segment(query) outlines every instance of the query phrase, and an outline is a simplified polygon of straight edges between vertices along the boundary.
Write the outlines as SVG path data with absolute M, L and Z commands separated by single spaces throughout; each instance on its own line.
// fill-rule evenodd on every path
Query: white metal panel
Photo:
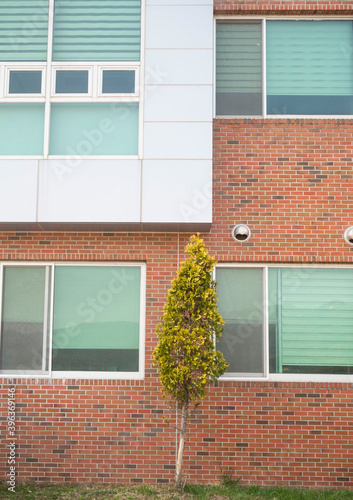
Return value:
M 140 190 L 141 180 L 139 160 L 90 160 L 78 158 L 67 160 L 63 159 L 40 161 L 39 186 L 39 199 L 38 222 L 140 222 Z
M 38 160 L 0 160 L 0 222 L 35 222 L 36 218 L 37 186 Z
M 181 85 L 179 86 L 145 86 L 145 121 L 170 121 L 174 122 L 187 121 L 212 121 L 212 86 L 193 86 Z
M 212 164 L 211 160 L 202 161 L 198 160 L 145 160 L 143 166 L 143 189 L 142 222 L 212 222 Z
M 164 50 L 160 49 L 152 50 L 146 50 L 145 79 L 146 85 L 212 85 L 213 59 L 213 51 L 210 49 L 170 49 Z
M 155 6 L 147 6 L 146 11 L 146 49 L 156 49 L 181 48 L 198 49 L 203 48 L 212 49 L 213 41 L 213 9 L 211 5 L 206 5 L 194 6 L 189 4 L 187 5 Z
M 185 122 L 172 123 L 160 122 L 156 123 L 152 122 L 146 122 L 144 130 L 145 135 L 144 146 L 144 159 L 212 159 L 212 122 L 197 122 L 199 123 Z

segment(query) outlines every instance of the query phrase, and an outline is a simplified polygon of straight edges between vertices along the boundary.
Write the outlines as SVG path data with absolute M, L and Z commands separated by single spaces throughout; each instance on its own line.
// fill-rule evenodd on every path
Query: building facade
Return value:
M 211 388 L 190 431 L 184 464 L 188 482 L 217 482 L 224 473 L 240 478 L 242 484 L 352 488 L 353 326 L 353 246 L 343 233 L 353 225 L 352 209 L 353 107 L 353 7 L 345 1 L 137 0 L 10 0 L 0 5 L 0 212 L 1 430 L 0 469 L 3 480 L 10 472 L 8 444 L 14 442 L 17 481 L 111 481 L 168 483 L 174 478 L 176 438 L 174 429 L 164 424 L 163 413 L 174 419 L 163 400 L 151 355 L 157 341 L 155 332 L 172 278 L 185 257 L 184 249 L 192 233 L 199 232 L 218 263 L 215 275 L 218 285 L 219 306 L 226 323 L 220 346 L 230 364 L 228 372 Z M 240 224 L 248 226 L 251 237 L 238 240 L 231 235 L 234 227 Z M 17 406 L 12 424 L 12 400 Z

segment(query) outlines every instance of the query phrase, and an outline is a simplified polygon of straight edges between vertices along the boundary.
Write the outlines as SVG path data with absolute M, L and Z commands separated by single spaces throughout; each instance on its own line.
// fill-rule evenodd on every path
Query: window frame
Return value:
M 328 264 L 322 265 L 300 264 L 287 264 L 283 263 L 275 264 L 222 263 L 218 262 L 213 272 L 213 277 L 216 282 L 217 278 L 217 268 L 224 268 L 234 269 L 239 268 L 245 269 L 260 268 L 263 270 L 263 318 L 264 324 L 263 328 L 264 344 L 264 375 L 261 377 L 257 376 L 253 376 L 249 373 L 242 374 L 230 373 L 224 375 L 219 379 L 222 381 L 272 381 L 305 382 L 332 382 L 353 383 L 353 375 L 339 374 L 302 374 L 270 373 L 269 368 L 269 302 L 268 279 L 268 272 L 269 268 L 283 268 L 291 269 L 295 268 L 304 269 L 348 269 L 353 271 L 353 265 L 336 265 Z
M 328 115 L 323 114 L 317 115 L 305 114 L 267 114 L 267 98 L 266 47 L 266 21 L 272 21 L 274 20 L 283 21 L 349 21 L 353 22 L 353 16 L 301 16 L 296 15 L 292 16 L 285 15 L 279 16 L 216 16 L 214 19 L 214 39 L 216 44 L 216 31 L 218 23 L 237 23 L 246 22 L 261 23 L 262 35 L 262 113 L 257 115 L 221 115 L 216 113 L 216 45 L 214 51 L 214 66 L 213 85 L 214 89 L 213 108 L 213 116 L 216 120 L 217 118 L 236 119 L 255 119 L 259 118 L 270 119 L 312 119 L 316 120 L 325 119 L 343 119 L 350 120 L 353 114 L 349 115 L 332 114 Z
M 48 304 L 44 313 L 44 319 L 47 319 L 47 324 L 43 328 L 49 328 L 48 336 L 43 335 L 43 353 L 46 348 L 48 353 L 48 358 L 42 360 L 42 367 L 46 362 L 48 366 L 48 372 L 39 372 L 35 370 L 14 371 L 7 373 L 0 373 L 0 379 L 13 378 L 30 378 L 61 379 L 65 378 L 80 379 L 143 380 L 145 372 L 145 321 L 146 317 L 145 313 L 146 307 L 146 262 L 107 262 L 103 263 L 97 262 L 82 263 L 78 262 L 10 262 L 2 261 L 0 264 L 0 347 L 1 345 L 1 328 L 3 297 L 3 274 L 4 267 L 44 267 L 46 270 L 46 289 L 44 290 L 46 303 Z M 114 267 L 118 269 L 125 267 L 136 267 L 140 268 L 140 298 L 139 333 L 139 371 L 133 372 L 79 371 L 52 371 L 52 354 L 54 299 L 55 269 L 59 267 Z
M 47 60 L 42 62 L 30 61 L 25 62 L 11 61 L 0 61 L 0 103 L 44 103 L 45 107 L 44 124 L 44 133 L 43 154 L 39 155 L 0 155 L 0 159 L 36 159 L 40 160 L 71 159 L 67 153 L 55 155 L 49 153 L 50 137 L 50 116 L 52 103 L 112 103 L 128 103 L 135 102 L 139 104 L 138 128 L 138 139 L 137 154 L 131 155 L 119 155 L 115 154 L 99 155 L 80 155 L 80 159 L 88 159 L 92 160 L 99 159 L 141 159 L 143 152 L 143 130 L 144 96 L 142 91 L 144 83 L 145 47 L 145 29 L 146 9 L 145 0 L 141 0 L 140 31 L 140 61 L 53 61 L 54 7 L 55 0 L 49 0 L 48 13 Z M 102 83 L 100 78 L 101 68 L 106 69 L 124 70 L 128 69 L 135 71 L 135 94 L 102 94 L 99 87 Z M 60 68 L 66 70 L 77 70 L 89 68 L 89 94 L 55 94 L 55 71 Z M 22 70 L 42 70 L 42 94 L 9 94 L 9 80 L 7 68 Z

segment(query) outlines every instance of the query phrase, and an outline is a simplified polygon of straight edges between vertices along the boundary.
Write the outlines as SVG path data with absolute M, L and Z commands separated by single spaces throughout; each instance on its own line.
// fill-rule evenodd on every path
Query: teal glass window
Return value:
M 65 104 L 56 103 L 51 106 L 50 155 L 138 155 L 138 103 L 69 103 Z
M 262 99 L 266 100 L 266 115 L 353 115 L 353 62 L 352 55 L 353 39 L 352 20 L 266 20 L 264 27 L 261 23 L 219 21 L 216 31 L 216 115 L 261 115 L 263 106 Z M 265 30 L 266 48 L 266 67 L 263 68 L 262 51 L 263 28 Z M 266 75 L 266 91 L 263 86 L 263 76 L 264 70 Z
M 225 322 L 224 332 L 218 345 L 230 365 L 227 375 L 240 376 L 260 376 L 263 369 L 262 360 L 266 358 L 270 374 L 335 375 L 353 375 L 353 273 L 352 269 L 327 268 L 269 267 L 266 291 L 263 279 L 264 268 L 217 268 L 216 273 L 219 308 Z M 268 352 L 263 350 L 268 343 Z M 267 326 L 263 319 L 267 317 Z
M 17 71 L 13 70 L 10 71 L 9 86 L 9 94 L 41 94 L 42 90 L 42 71 Z
M 49 155 L 110 156 L 137 156 L 139 136 L 139 108 L 137 86 L 140 56 L 141 34 L 141 0 L 23 0 L 1 0 L 0 5 L 0 85 L 3 90 L 3 97 L 0 101 L 0 156 L 39 156 L 47 160 Z M 131 96 L 131 102 L 125 103 L 127 94 Z M 52 53 L 48 54 L 48 46 Z
M 56 267 L 55 274 L 53 347 L 53 371 L 82 371 L 139 372 L 140 290 L 141 283 L 139 267 L 83 266 L 78 267 L 74 266 L 66 267 Z
M 0 5 L 0 61 L 47 61 L 47 55 L 48 19 L 49 13 L 49 0 L 32 0 L 24 2 L 23 0 L 1 0 Z
M 44 104 L 38 103 L 0 103 L 0 150 L 2 155 L 43 155 L 44 131 Z
M 353 39 L 352 21 L 267 21 L 267 30 L 266 34 L 267 46 L 267 114 L 307 114 L 312 115 L 353 114 L 353 63 L 351 55 Z
M 112 94 L 115 93 L 135 93 L 135 71 L 109 70 L 103 70 L 102 75 L 102 93 Z
M 68 94 L 88 93 L 88 71 L 80 70 L 56 70 L 56 93 L 63 94 L 67 93 Z
M 271 371 L 275 373 L 340 374 L 353 374 L 353 288 L 352 271 L 345 269 L 269 268 L 269 315 L 271 328 L 270 343 L 270 351 L 272 355 L 270 366 Z
M 255 269 L 227 268 L 218 268 L 216 273 L 217 285 L 217 293 L 219 300 L 219 310 L 225 322 L 224 331 L 217 345 L 218 349 L 222 351 L 229 365 L 227 374 L 251 374 L 255 376 L 264 376 L 264 334 L 263 301 L 263 270 L 259 268 Z
M 141 337 L 142 333 L 141 310 L 142 266 L 84 265 L 50 265 L 16 266 L 3 265 L 0 269 L 0 374 L 45 374 L 50 375 L 54 372 L 108 372 L 120 377 L 134 376 L 142 373 L 141 358 Z
M 11 372 L 15 373 L 28 372 L 46 372 L 48 367 L 47 344 L 47 317 L 45 313 L 47 300 L 46 292 L 46 267 L 4 267 L 3 272 L 2 302 L 1 337 L 1 373 Z
M 262 32 L 260 23 L 218 23 L 216 27 L 216 114 L 221 115 L 260 115 L 262 111 Z
M 121 0 L 113 2 L 109 0 L 72 0 L 57 2 L 54 17 L 53 61 L 140 61 L 140 32 L 141 0 Z

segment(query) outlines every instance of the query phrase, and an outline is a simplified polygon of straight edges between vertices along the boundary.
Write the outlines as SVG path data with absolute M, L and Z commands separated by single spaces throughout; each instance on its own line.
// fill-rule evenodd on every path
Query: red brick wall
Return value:
M 214 124 L 214 222 L 211 235 L 212 250 L 216 252 L 219 260 L 230 261 L 325 262 L 338 263 L 353 262 L 353 247 L 348 246 L 343 239 L 344 230 L 353 224 L 353 120 L 273 119 L 217 119 Z M 231 228 L 237 223 L 248 224 L 252 232 L 252 238 L 245 244 L 235 243 L 230 237 Z
M 21 379 L 1 382 L 0 459 L 0 477 L 5 479 L 8 472 L 6 443 L 10 442 L 6 422 L 8 388 L 16 385 L 17 425 L 16 469 L 19 480 L 62 481 L 91 481 L 168 482 L 173 479 L 175 458 L 175 431 L 163 422 L 162 413 L 169 414 L 161 398 L 155 370 L 151 365 L 151 352 L 156 342 L 155 329 L 171 279 L 184 255 L 183 250 L 190 235 L 146 234 L 4 233 L 0 236 L 2 259 L 99 261 L 106 260 L 138 260 L 147 262 L 146 375 L 144 381 L 59 380 L 50 381 Z M 323 224 L 316 224 L 319 229 L 308 231 L 305 242 L 291 239 L 277 243 L 274 233 L 269 236 L 257 226 L 270 210 L 274 213 L 266 223 L 270 227 L 291 228 L 294 222 L 311 228 L 310 215 L 316 215 L 320 205 L 325 213 L 332 211 L 330 195 L 347 196 L 352 179 L 344 177 L 343 188 L 339 187 L 341 173 L 347 176 L 348 160 L 344 170 L 334 161 L 334 152 L 323 153 L 322 165 L 314 155 L 323 149 L 322 140 L 336 144 L 338 156 L 348 158 L 347 146 L 339 143 L 349 131 L 350 123 L 296 123 L 233 120 L 215 122 L 215 221 L 211 234 L 203 235 L 208 246 L 220 261 L 291 260 L 291 253 L 297 250 L 296 261 L 319 260 L 329 262 L 350 259 L 351 253 L 338 237 L 327 246 L 325 258 L 318 242 L 324 235 Z M 185 472 L 191 482 L 216 482 L 224 472 L 241 478 L 243 484 L 288 484 L 300 486 L 353 487 L 353 448 L 350 442 L 353 389 L 351 384 L 334 384 L 254 382 L 220 382 L 218 387 L 212 388 L 203 404 L 197 425 L 191 427 L 186 451 Z M 246 244 L 235 243 L 230 236 L 230 226 L 238 221 L 250 223 L 254 237 Z M 262 208 L 262 197 L 274 181 L 276 186 L 273 196 L 285 196 L 295 181 L 298 185 L 298 197 L 286 201 L 269 198 Z M 293 154 L 296 147 L 298 162 L 316 162 L 315 174 L 298 165 L 291 174 L 291 162 L 282 159 Z M 284 223 L 275 221 L 286 209 L 284 203 L 291 203 L 291 218 Z M 247 153 L 236 137 L 258 145 Z M 250 188 L 255 185 L 258 195 L 257 205 L 240 201 L 255 196 Z M 344 215 L 339 198 L 335 213 L 324 217 L 337 218 Z M 327 173 L 332 177 L 331 192 L 328 178 L 315 176 Z M 311 200 L 316 192 L 322 197 L 320 202 Z M 273 154 L 272 160 L 263 165 L 264 157 Z M 258 182 L 247 182 L 249 178 L 259 178 Z
M 352 3 L 345 0 L 338 0 L 334 1 L 328 0 L 310 0 L 306 1 L 286 0 L 274 0 L 270 1 L 262 0 L 214 0 L 214 9 L 216 15 L 227 14 L 245 15 L 252 14 L 271 14 L 278 15 L 283 14 L 287 15 L 296 14 L 319 14 L 323 15 L 336 14 L 352 14 L 353 8 Z

